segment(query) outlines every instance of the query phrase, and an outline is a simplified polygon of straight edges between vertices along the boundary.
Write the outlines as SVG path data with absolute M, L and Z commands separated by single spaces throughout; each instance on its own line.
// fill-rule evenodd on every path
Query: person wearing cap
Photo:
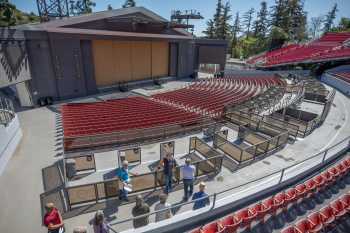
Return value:
M 171 204 L 167 203 L 167 195 L 163 193 L 159 195 L 159 203 L 155 205 L 155 211 L 160 211 L 156 213 L 155 220 L 157 222 L 170 218 L 172 215 L 170 207 L 171 207 Z M 161 211 L 162 210 L 164 211 Z
M 130 182 L 129 172 L 131 175 L 137 175 L 130 172 L 129 171 L 128 166 L 128 161 L 126 160 L 125 159 L 122 163 L 122 167 L 117 169 L 116 171 L 116 175 L 122 183 L 123 185 L 122 189 L 120 189 L 119 199 L 122 200 L 129 201 L 128 198 L 128 192 L 129 192 L 127 187 L 130 186 L 131 180 Z
M 104 213 L 100 210 L 99 210 L 95 213 L 94 220 L 93 218 L 92 222 L 94 233 L 108 233 L 110 232 L 109 229 L 110 228 L 108 224 L 105 220 Z
M 64 225 L 62 217 L 60 213 L 53 203 L 47 203 L 45 206 L 46 213 L 44 217 L 44 224 L 48 229 L 48 233 L 63 233 L 64 231 Z
M 193 194 L 192 200 L 195 200 L 193 207 L 193 211 L 194 210 L 205 207 L 205 206 L 210 204 L 210 200 L 209 199 L 208 194 L 205 193 L 206 184 L 204 182 L 200 182 L 199 187 L 199 191 Z
M 132 210 L 132 214 L 134 218 L 135 217 L 143 215 L 150 213 L 150 209 L 148 204 L 144 202 L 144 200 L 141 195 L 138 195 L 136 198 L 136 203 Z M 133 220 L 133 224 L 134 228 L 138 228 L 143 226 L 148 225 L 149 221 L 149 216 L 143 216 L 145 217 L 136 218 Z
M 182 172 L 184 188 L 184 199 L 186 202 L 191 195 L 192 197 L 193 191 L 193 186 L 194 180 L 195 168 L 192 164 L 191 166 L 191 159 L 189 158 L 187 158 L 185 162 L 185 166 L 182 167 Z

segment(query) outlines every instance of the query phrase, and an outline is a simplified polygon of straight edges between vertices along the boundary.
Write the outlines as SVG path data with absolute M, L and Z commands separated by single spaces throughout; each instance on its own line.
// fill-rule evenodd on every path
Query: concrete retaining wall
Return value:
M 4 125 L 0 125 L 0 176 L 5 169 L 5 168 L 8 162 L 15 151 L 22 137 L 22 133 L 17 114 L 6 127 Z
M 343 93 L 348 96 L 350 96 L 350 83 L 348 83 L 331 75 L 327 73 L 326 73 L 322 75 L 321 80 L 322 81 L 327 84 L 335 88 Z

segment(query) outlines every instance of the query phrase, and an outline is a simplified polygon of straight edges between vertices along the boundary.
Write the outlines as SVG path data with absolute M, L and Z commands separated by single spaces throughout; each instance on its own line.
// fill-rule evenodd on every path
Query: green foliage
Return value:
M 214 39 L 226 39 L 230 38 L 231 34 L 231 29 L 230 20 L 232 19 L 232 15 L 230 14 L 231 10 L 231 8 L 229 2 L 227 2 L 223 5 L 221 0 L 218 0 L 217 5 L 216 12 L 214 15 L 212 21 L 211 19 L 207 21 L 207 27 L 205 31 L 203 31 L 207 38 Z
M 255 12 L 254 8 L 252 8 L 248 10 L 243 16 L 243 23 L 246 29 L 246 36 L 248 39 L 248 37 L 252 35 L 250 35 L 252 24 L 253 19 L 253 15 Z
M 70 4 L 70 14 L 73 15 L 79 15 L 87 13 L 91 13 L 92 12 L 92 8 L 96 6 L 96 3 L 90 0 L 77 0 L 75 1 L 71 1 Z
M 5 27 L 17 25 L 22 24 L 37 22 L 41 19 L 32 12 L 30 14 L 22 12 L 21 11 L 17 9 L 15 5 L 10 3 L 8 0 L 0 0 L 0 27 Z
M 109 5 L 108 3 L 107 10 L 113 10 L 113 8 L 110 3 Z
M 254 36 L 260 38 L 265 38 L 268 28 L 268 14 L 267 5 L 266 1 L 262 1 L 264 2 L 261 2 L 261 8 L 257 15 L 257 19 L 254 24 Z
M 135 7 L 136 6 L 136 2 L 133 0 L 126 0 L 122 7 L 125 8 L 131 7 Z
M 350 32 L 350 18 L 348 18 L 342 17 L 337 27 L 332 28 L 330 31 L 333 32 Z
M 325 33 L 330 31 L 331 30 L 334 23 L 334 21 L 336 17 L 336 12 L 338 11 L 337 6 L 337 5 L 336 3 L 328 13 L 325 18 L 324 23 L 323 32 Z

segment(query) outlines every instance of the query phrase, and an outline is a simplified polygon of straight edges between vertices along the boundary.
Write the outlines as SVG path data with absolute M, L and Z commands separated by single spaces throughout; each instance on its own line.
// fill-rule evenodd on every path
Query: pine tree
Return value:
M 221 39 L 226 39 L 230 36 L 231 28 L 229 22 L 232 18 L 232 16 L 230 13 L 231 10 L 229 2 L 226 2 L 224 8 L 223 6 L 223 11 L 221 16 L 220 19 L 219 24 L 217 29 L 218 33 L 218 38 Z
M 283 23 L 283 18 L 285 17 L 287 4 L 288 0 L 275 0 L 275 5 L 274 5 L 271 7 L 270 26 L 281 27 L 282 27 Z
M 222 12 L 223 9 L 222 0 L 218 0 L 216 10 L 216 12 L 213 19 L 214 24 L 215 38 L 219 38 L 220 36 L 219 28 Z
M 12 4 L 7 0 L 0 0 L 0 14 L 1 12 L 4 17 L 1 17 L 0 20 L 5 22 L 6 26 L 12 26 L 16 24 L 16 20 L 17 21 L 15 16 L 16 6 Z M 4 19 L 1 19 L 2 18 Z
M 79 0 L 75 1 L 71 1 L 71 5 L 70 8 L 71 14 L 76 15 L 84 14 L 87 13 L 91 13 L 92 11 L 92 7 L 94 7 L 96 6 L 95 2 L 94 2 L 90 0 Z
M 113 10 L 113 8 L 110 3 L 109 5 L 108 3 L 107 10 Z
M 136 2 L 133 0 L 126 0 L 122 7 L 125 8 L 131 7 L 135 7 L 136 6 Z
M 325 31 L 325 33 L 330 31 L 334 23 L 334 19 L 336 18 L 336 12 L 338 11 L 337 6 L 337 4 L 335 4 L 331 10 L 332 11 L 329 11 L 325 18 L 323 30 L 324 33 Z
M 202 32 L 210 39 L 216 38 L 215 37 L 215 30 L 214 21 L 210 19 L 211 20 L 208 20 L 206 24 L 207 24 L 207 29 L 204 31 Z
M 250 35 L 251 29 L 252 25 L 253 15 L 255 11 L 254 8 L 249 9 L 244 15 L 243 18 L 244 19 L 243 22 L 245 26 L 246 30 L 246 37 L 249 37 Z
M 238 57 L 239 55 L 236 48 L 238 44 L 238 34 L 241 30 L 240 20 L 239 13 L 237 11 L 234 23 L 232 29 L 232 41 L 231 45 L 232 49 L 232 57 Z
M 268 28 L 268 14 L 267 5 L 266 1 L 262 1 L 264 2 L 261 2 L 261 8 L 257 15 L 257 19 L 254 24 L 254 36 L 257 37 L 261 38 L 265 38 Z
M 302 0 L 289 0 L 288 3 L 287 10 L 288 12 L 286 21 L 288 22 L 287 28 L 285 28 L 285 31 L 289 33 L 289 38 L 295 40 L 299 42 L 306 38 L 307 36 L 306 30 L 307 18 L 307 14 L 304 10 L 304 4 Z

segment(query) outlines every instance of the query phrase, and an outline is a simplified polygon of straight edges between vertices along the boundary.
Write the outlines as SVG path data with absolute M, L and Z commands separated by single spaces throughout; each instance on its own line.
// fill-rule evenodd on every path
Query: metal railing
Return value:
M 15 116 L 15 113 L 13 104 L 11 100 L 0 96 L 0 124 L 2 124 L 6 126 L 9 122 L 10 123 Z
M 346 137 L 346 138 L 322 151 L 303 160 L 297 162 L 292 165 L 288 166 L 264 176 L 237 185 L 214 193 L 207 196 L 210 200 L 210 205 L 206 207 L 206 212 L 208 212 L 215 208 L 218 204 L 222 204 L 226 200 L 233 202 L 243 198 L 237 195 L 243 192 L 246 197 L 250 194 L 248 190 L 249 186 L 255 183 L 254 187 L 260 187 L 261 191 L 282 183 L 298 175 L 302 174 L 306 171 L 324 163 L 335 156 L 345 152 L 350 149 L 350 136 Z M 151 213 L 118 221 L 111 224 L 112 228 L 117 229 L 119 231 L 127 230 L 132 228 L 132 222 L 140 218 L 148 217 L 150 222 L 152 222 L 155 215 L 163 210 L 159 211 L 152 211 Z M 192 209 L 193 203 L 197 200 L 192 200 L 187 202 L 173 205 L 168 209 L 172 210 L 173 215 L 190 211 Z M 173 213 L 175 209 L 177 213 Z M 304 167 L 299 165 L 304 164 Z

